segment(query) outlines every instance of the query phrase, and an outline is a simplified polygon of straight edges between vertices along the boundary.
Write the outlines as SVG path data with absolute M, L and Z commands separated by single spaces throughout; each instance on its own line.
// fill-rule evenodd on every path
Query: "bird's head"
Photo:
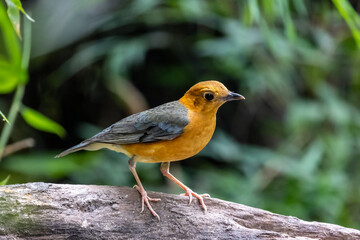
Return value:
M 193 111 L 204 112 L 209 112 L 214 111 L 216 112 L 221 105 L 228 101 L 246 99 L 242 95 L 230 91 L 221 83 L 217 81 L 204 81 L 196 84 L 190 88 L 180 100 L 185 106 Z

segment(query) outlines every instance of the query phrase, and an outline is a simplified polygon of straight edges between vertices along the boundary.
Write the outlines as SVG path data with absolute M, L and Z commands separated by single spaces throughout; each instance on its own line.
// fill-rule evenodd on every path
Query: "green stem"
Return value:
M 24 84 L 19 84 L 16 90 L 16 91 L 13 102 L 11 106 L 9 114 L 8 119 L 11 124 L 9 124 L 5 125 L 3 130 L 1 134 L 0 143 L 0 162 L 2 157 L 5 146 L 8 140 L 14 124 L 16 119 L 17 113 L 19 112 L 22 100 L 24 94 L 25 86 Z
M 0 163 L 3 153 L 4 149 L 7 143 L 11 133 L 13 127 L 15 123 L 16 117 L 21 107 L 25 89 L 25 82 L 21 82 L 17 87 L 11 107 L 9 113 L 8 119 L 11 124 L 5 125 L 1 134 L 0 139 Z M 22 60 L 21 64 L 23 69 L 27 70 L 29 64 L 31 45 L 31 25 L 29 21 L 24 20 L 24 27 L 23 50 Z

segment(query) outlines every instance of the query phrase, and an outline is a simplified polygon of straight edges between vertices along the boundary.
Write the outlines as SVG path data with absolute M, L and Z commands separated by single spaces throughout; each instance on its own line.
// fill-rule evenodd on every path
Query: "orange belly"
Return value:
M 189 112 L 188 116 L 191 121 L 184 129 L 184 133 L 172 140 L 155 142 L 153 143 L 141 143 L 122 145 L 122 148 L 129 153 L 137 156 L 136 161 L 143 162 L 166 162 L 182 160 L 193 156 L 202 150 L 210 140 L 214 132 L 216 124 L 216 114 L 201 114 Z

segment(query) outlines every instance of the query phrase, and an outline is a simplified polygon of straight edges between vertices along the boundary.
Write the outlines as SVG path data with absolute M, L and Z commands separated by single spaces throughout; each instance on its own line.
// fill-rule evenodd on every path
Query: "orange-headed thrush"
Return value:
M 221 83 L 217 81 L 204 81 L 196 84 L 189 89 L 182 98 L 177 101 L 170 102 L 156 107 L 127 117 L 115 123 L 101 132 L 56 156 L 61 157 L 73 152 L 80 150 L 97 150 L 102 148 L 106 148 L 126 154 L 130 158 L 129 167 L 137 182 L 136 188 L 142 196 L 142 211 L 144 211 L 144 202 L 152 214 L 160 219 L 158 215 L 151 206 L 149 201 L 159 201 L 160 199 L 150 198 L 142 185 L 135 168 L 137 162 L 154 163 L 161 162 L 161 173 L 177 184 L 185 191 L 184 195 L 189 197 L 190 204 L 193 196 L 198 198 L 205 212 L 206 208 L 203 198 L 206 194 L 200 195 L 194 192 L 173 176 L 169 171 L 170 162 L 182 160 L 193 156 L 202 150 L 210 140 L 214 132 L 216 124 L 216 114 L 219 107 L 227 101 L 246 99 L 241 95 L 230 91 Z

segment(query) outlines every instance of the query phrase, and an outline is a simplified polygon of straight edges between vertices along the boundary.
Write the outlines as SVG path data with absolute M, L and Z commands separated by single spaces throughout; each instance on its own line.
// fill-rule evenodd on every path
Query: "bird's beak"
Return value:
M 226 101 L 240 100 L 244 100 L 245 98 L 245 97 L 237 93 L 231 92 L 229 92 L 228 95 L 225 96 L 224 99 Z

